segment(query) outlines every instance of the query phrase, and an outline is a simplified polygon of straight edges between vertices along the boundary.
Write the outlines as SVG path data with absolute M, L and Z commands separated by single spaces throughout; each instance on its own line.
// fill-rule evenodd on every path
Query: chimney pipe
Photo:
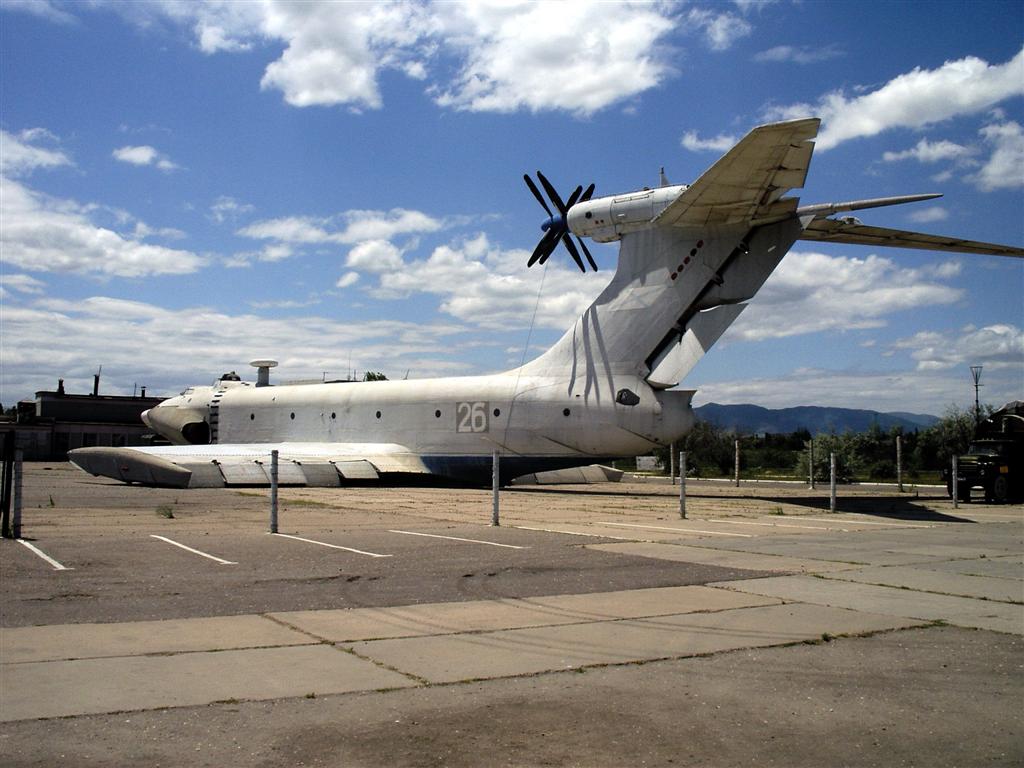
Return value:
M 99 389 L 100 375 L 99 373 L 94 375 L 94 383 L 92 395 L 94 396 L 98 396 Z

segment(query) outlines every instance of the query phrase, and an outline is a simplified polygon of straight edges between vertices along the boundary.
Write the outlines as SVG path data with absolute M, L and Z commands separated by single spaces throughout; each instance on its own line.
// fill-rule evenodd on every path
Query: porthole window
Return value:
M 440 418 L 441 416 L 441 411 L 439 410 L 435 410 L 435 418 Z
M 571 412 L 569 408 L 564 408 L 563 411 L 563 415 L 567 417 L 569 416 Z
M 295 418 L 295 414 L 296 413 L 292 412 L 290 414 L 290 419 L 294 420 Z
M 331 413 L 331 418 L 332 420 L 336 419 L 336 413 L 334 412 Z
M 376 411 L 376 418 L 379 419 L 380 419 L 382 415 L 381 411 L 377 410 L 379 411 Z
M 254 413 L 251 413 L 250 416 L 250 420 L 254 420 L 255 416 Z
M 500 409 L 496 408 L 493 410 L 493 414 L 495 417 L 499 417 L 501 413 Z

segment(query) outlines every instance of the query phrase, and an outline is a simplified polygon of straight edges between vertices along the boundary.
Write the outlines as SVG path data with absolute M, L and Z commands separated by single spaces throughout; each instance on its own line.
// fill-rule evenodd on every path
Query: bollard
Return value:
M 952 468 L 951 483 L 953 503 L 953 508 L 958 508 L 959 504 L 958 476 L 958 458 L 955 454 L 952 458 Z
M 271 466 L 270 479 L 271 483 L 270 500 L 270 533 L 274 534 L 278 533 L 278 467 L 279 453 L 276 449 L 271 451 Z
M 735 467 L 735 486 L 740 487 L 740 443 L 739 439 L 735 439 L 735 455 L 734 459 Z
M 498 451 L 494 450 L 492 454 L 492 507 L 491 526 L 500 527 L 499 506 L 499 488 L 500 466 L 500 460 Z
M 674 485 L 676 476 L 676 453 L 675 444 L 674 442 L 670 444 L 669 457 L 670 455 L 670 484 Z
M 836 512 L 836 463 L 835 454 L 833 451 L 830 455 L 830 504 L 829 511 L 832 513 Z
M 686 451 L 679 453 L 679 483 L 680 487 L 679 496 L 679 506 L 681 519 L 687 519 L 686 508 L 686 484 L 687 462 Z
M 897 478 L 898 492 L 902 493 L 904 490 L 902 476 L 902 435 L 896 435 L 896 452 L 897 474 Z
M 814 464 L 814 441 L 812 437 L 809 441 L 809 487 L 812 491 L 815 489 Z
M 13 483 L 12 494 L 12 535 L 14 539 L 21 539 L 22 535 L 22 492 L 23 470 L 23 453 L 22 449 L 16 449 L 14 455 Z

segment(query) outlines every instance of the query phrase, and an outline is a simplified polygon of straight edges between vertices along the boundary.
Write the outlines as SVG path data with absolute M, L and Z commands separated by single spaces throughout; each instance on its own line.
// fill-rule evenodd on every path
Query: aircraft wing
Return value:
M 849 220 L 822 218 L 811 220 L 799 238 L 805 240 L 928 250 L 1019 257 L 1024 257 L 1024 249 L 1016 247 L 961 239 L 865 225 L 854 219 Z
M 817 117 L 765 125 L 754 129 L 710 168 L 654 219 L 654 224 L 684 227 L 699 227 L 746 222 L 759 224 L 784 218 L 796 211 L 797 198 L 781 199 L 791 189 L 803 187 L 820 121 Z
M 116 448 L 96 447 L 76 449 L 69 452 L 69 461 L 88 473 L 127 482 L 183 488 L 270 485 L 271 450 L 279 450 L 278 481 L 281 485 L 296 485 L 316 487 L 336 487 L 353 480 L 374 480 L 384 473 L 430 474 L 421 458 L 404 446 L 388 443 L 270 443 L 264 444 L 226 444 Z

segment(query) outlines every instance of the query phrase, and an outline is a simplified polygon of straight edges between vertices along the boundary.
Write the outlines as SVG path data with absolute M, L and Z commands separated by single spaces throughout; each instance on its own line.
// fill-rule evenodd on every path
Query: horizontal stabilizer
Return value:
M 877 246 L 1016 257 L 1024 257 L 1024 248 L 966 240 L 955 238 L 865 225 L 854 219 L 848 221 L 824 218 L 811 220 L 798 239 L 804 240 Z

